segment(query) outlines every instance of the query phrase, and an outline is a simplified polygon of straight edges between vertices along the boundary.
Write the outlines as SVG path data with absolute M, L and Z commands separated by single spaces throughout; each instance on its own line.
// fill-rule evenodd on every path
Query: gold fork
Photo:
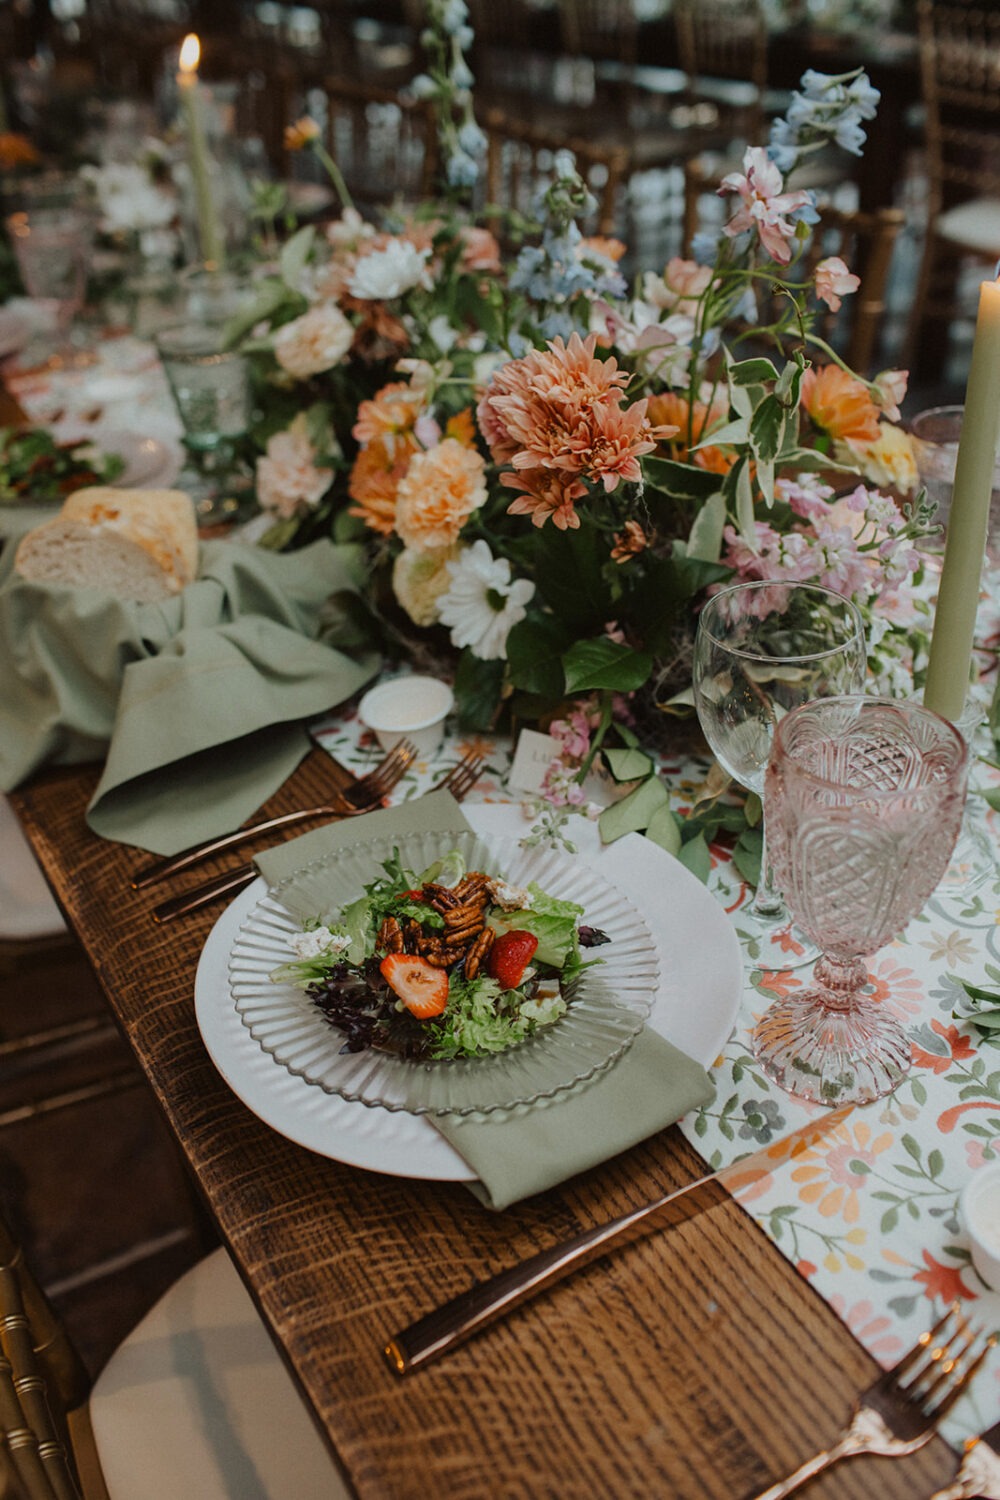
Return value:
M 843 1458 L 866 1454 L 899 1458 L 913 1453 L 930 1441 L 939 1424 L 977 1372 L 995 1341 L 991 1336 L 974 1352 L 981 1335 L 971 1327 L 956 1302 L 896 1365 L 881 1376 L 858 1401 L 848 1424 L 831 1449 L 820 1451 L 786 1479 L 757 1494 L 753 1500 L 783 1500 L 810 1479 Z
M 168 922 L 198 909 L 230 893 L 235 894 L 257 878 L 258 872 L 252 864 L 247 863 L 154 908 L 152 916 L 159 923 Z M 487 759 L 469 750 L 432 790 L 448 789 L 457 800 L 461 800 L 474 785 Z M 379 801 L 400 779 L 405 767 L 394 768 L 391 784 L 383 787 Z M 355 808 L 350 814 L 338 814 L 338 817 L 355 816 L 371 810 L 376 803 L 369 803 L 367 807 Z
M 360 811 L 367 811 L 395 785 L 397 765 L 401 775 L 415 757 L 415 749 L 409 741 L 403 740 L 396 745 L 372 771 L 356 780 L 334 761 L 332 768 L 335 779 L 334 791 L 328 804 L 301 809 L 244 826 L 229 834 L 201 842 L 173 856 L 158 860 L 137 870 L 131 880 L 132 889 L 140 890 L 181 872 L 192 865 L 247 841 L 258 835 L 319 817 L 348 817 Z

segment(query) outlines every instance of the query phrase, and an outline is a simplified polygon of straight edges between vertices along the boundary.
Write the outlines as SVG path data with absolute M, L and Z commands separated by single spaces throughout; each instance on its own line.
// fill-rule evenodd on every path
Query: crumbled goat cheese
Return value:
M 301 931 L 293 935 L 292 944 L 298 959 L 303 960 L 313 959 L 326 954 L 334 954 L 346 951 L 350 946 L 350 939 L 342 934 L 333 933 L 328 927 L 320 926 L 308 931 Z
M 501 879 L 494 879 L 489 882 L 488 889 L 493 901 L 507 911 L 518 909 L 528 909 L 532 906 L 533 898 L 528 891 L 511 885 Z

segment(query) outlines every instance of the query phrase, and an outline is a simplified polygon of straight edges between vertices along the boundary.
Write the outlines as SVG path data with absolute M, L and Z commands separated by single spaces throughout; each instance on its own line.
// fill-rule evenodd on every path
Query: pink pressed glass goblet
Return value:
M 764 802 L 775 874 L 799 925 L 821 950 L 810 986 L 782 997 L 762 1016 L 753 1033 L 752 1048 L 763 1069 L 790 1093 L 828 1106 L 869 1101 L 891 1091 L 910 1067 L 910 1045 L 899 1022 L 863 991 L 869 982 L 865 959 L 895 937 L 922 908 L 946 870 L 960 828 L 968 770 L 968 747 L 956 727 L 915 702 L 859 697 L 818 699 L 793 710 L 777 726 L 765 781 Z

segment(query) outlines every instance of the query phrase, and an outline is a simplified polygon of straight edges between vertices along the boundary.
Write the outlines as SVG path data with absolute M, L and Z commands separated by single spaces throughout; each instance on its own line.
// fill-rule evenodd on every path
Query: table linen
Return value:
M 349 550 L 322 539 L 291 557 L 231 542 L 203 542 L 199 578 L 178 596 L 156 604 L 124 601 L 94 591 L 26 581 L 13 571 L 14 547 L 0 555 L 0 789 L 11 790 L 45 764 L 68 764 L 106 757 L 105 769 L 87 815 L 96 833 L 169 855 L 198 840 L 227 831 L 247 818 L 289 774 L 310 746 L 305 722 L 351 696 L 374 675 L 378 663 L 372 655 L 339 650 L 324 639 L 338 620 L 330 594 L 353 589 Z

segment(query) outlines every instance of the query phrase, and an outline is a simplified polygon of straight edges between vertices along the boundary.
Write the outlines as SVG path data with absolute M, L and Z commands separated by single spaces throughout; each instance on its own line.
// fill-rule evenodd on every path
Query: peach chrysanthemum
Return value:
M 657 445 L 657 437 L 646 415 L 647 397 L 627 409 L 598 403 L 582 415 L 574 430 L 568 435 L 567 450 L 561 463 L 552 462 L 554 466 L 578 472 L 603 483 L 606 491 L 612 492 L 621 480 L 638 483 L 642 477 L 638 459 L 642 454 L 652 452 Z M 521 466 L 521 455 L 516 455 L 513 462 L 516 468 Z
M 396 530 L 405 546 L 421 550 L 448 547 L 455 543 L 465 521 L 487 498 L 484 461 L 478 452 L 465 446 L 454 438 L 445 438 L 435 447 L 414 455 L 398 487 L 396 505 Z
M 349 508 L 349 514 L 361 518 L 369 528 L 385 536 L 391 535 L 395 528 L 398 485 L 409 465 L 411 457 L 419 449 L 416 439 L 410 435 L 406 437 L 396 437 L 391 451 L 384 441 L 376 439 L 358 453 L 349 478 L 348 491 L 355 504 Z
M 724 474 L 734 465 L 736 455 L 716 446 L 692 449 L 690 445 L 700 443 L 705 434 L 725 418 L 725 407 L 719 404 L 710 407 L 702 402 L 689 403 L 685 398 L 671 391 L 663 391 L 648 398 L 647 416 L 654 425 L 673 429 L 661 442 L 666 456 L 680 463 L 689 463 L 713 472 Z
M 615 534 L 613 547 L 610 556 L 615 563 L 621 564 L 645 550 L 648 544 L 648 539 L 642 527 L 637 521 L 630 519 L 625 522 L 623 530 Z
M 802 405 L 815 425 L 833 438 L 868 443 L 874 442 L 879 437 L 879 412 L 865 384 L 835 364 L 830 364 L 819 368 L 812 367 L 806 370 L 802 383 Z
M 549 518 L 559 530 L 578 529 L 581 523 L 573 502 L 587 494 L 586 486 L 579 480 L 550 470 L 536 469 L 517 473 L 507 472 L 500 476 L 502 484 L 525 491 L 510 503 L 507 513 L 529 515 L 534 525 L 540 529 Z
M 357 442 L 364 444 L 377 440 L 384 441 L 391 452 L 398 438 L 406 438 L 411 434 L 424 405 L 421 395 L 407 382 L 393 382 L 383 387 L 373 399 L 361 401 L 352 434 Z

